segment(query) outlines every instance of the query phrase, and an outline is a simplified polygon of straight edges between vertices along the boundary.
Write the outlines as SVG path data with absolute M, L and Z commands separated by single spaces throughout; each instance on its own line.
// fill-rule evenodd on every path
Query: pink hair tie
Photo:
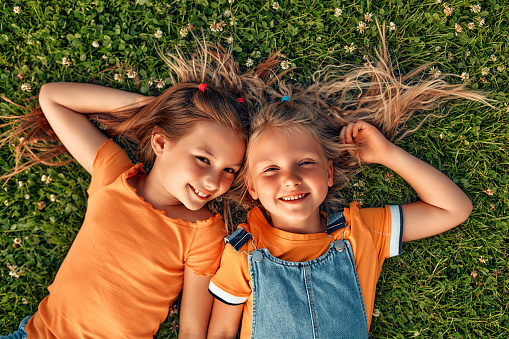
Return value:
M 203 93 L 205 89 L 208 85 L 204 83 L 200 83 L 200 84 L 198 88 L 199 88 Z
M 239 97 L 237 100 L 238 102 L 244 104 L 244 100 L 243 99 Z

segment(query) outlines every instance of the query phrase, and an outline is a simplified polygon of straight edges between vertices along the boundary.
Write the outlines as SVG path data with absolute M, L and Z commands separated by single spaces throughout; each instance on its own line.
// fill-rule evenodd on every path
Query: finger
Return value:
M 346 128 L 344 128 L 347 126 L 345 126 L 343 127 L 342 127 L 340 132 L 339 135 L 339 143 L 345 144 L 346 142 L 345 136 Z
M 352 137 L 352 132 L 354 125 L 354 123 L 349 123 L 346 127 L 345 135 L 346 139 L 346 143 L 350 144 L 353 143 L 354 143 L 354 141 Z
M 367 126 L 366 122 L 362 121 L 357 121 L 354 125 L 352 129 L 352 137 L 355 138 L 358 136 L 359 132 L 360 131 L 366 128 Z

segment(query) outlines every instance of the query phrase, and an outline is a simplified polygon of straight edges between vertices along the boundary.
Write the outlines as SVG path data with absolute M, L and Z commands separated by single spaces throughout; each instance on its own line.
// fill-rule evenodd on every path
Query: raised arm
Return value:
M 92 174 L 92 164 L 99 147 L 108 139 L 97 127 L 92 124 L 84 114 L 93 113 L 110 112 L 125 106 L 146 103 L 150 97 L 97 85 L 77 83 L 62 83 L 49 83 L 42 86 L 39 96 L 39 101 L 45 116 L 56 134 L 70 153 L 88 172 Z
M 344 127 L 340 134 L 340 143 L 355 143 L 359 145 L 359 154 L 363 162 L 370 163 L 378 163 L 387 167 L 402 177 L 418 194 L 420 201 L 403 205 L 403 241 L 415 240 L 438 234 L 448 230 L 458 225 L 467 219 L 472 210 L 472 205 L 470 200 L 463 191 L 441 172 L 430 165 L 418 159 L 390 142 L 373 126 L 365 122 L 360 121 Z

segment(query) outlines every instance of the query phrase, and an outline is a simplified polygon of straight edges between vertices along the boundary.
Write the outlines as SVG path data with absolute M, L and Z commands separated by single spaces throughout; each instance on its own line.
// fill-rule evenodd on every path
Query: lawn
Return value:
M 508 140 L 509 89 L 508 84 L 509 1 L 356 1 L 294 0 L 266 1 L 232 0 L 206 1 L 113 0 L 25 1 L 4 0 L 0 5 L 0 94 L 21 105 L 34 105 L 33 97 L 45 82 L 62 81 L 92 82 L 131 91 L 155 95 L 169 86 L 171 76 L 157 54 L 156 46 L 167 52 L 176 46 L 191 51 L 195 43 L 194 34 L 230 48 L 242 69 L 255 65 L 274 51 L 281 50 L 282 68 L 290 68 L 287 78 L 306 84 L 313 72 L 329 64 L 361 64 L 373 56 L 380 41 L 373 19 L 386 23 L 388 48 L 402 73 L 424 63 L 435 63 L 422 74 L 450 73 L 461 77 L 448 77 L 451 82 L 469 81 L 469 88 L 488 92 L 497 110 L 466 102 L 447 103 L 416 132 L 398 143 L 404 149 L 438 168 L 457 183 L 470 197 L 474 206 L 473 214 L 465 223 L 441 235 L 403 245 L 404 255 L 386 261 L 378 285 L 371 331 L 372 338 L 509 338 L 509 241 Z M 36 311 L 79 229 L 84 216 L 89 175 L 75 163 L 61 167 L 36 166 L 2 183 L 0 194 L 0 335 L 12 332 L 24 317 Z M 379 206 L 390 203 L 404 203 L 416 200 L 415 193 L 399 178 L 380 166 L 371 166 L 356 177 L 343 192 L 345 200 L 361 200 L 364 206 Z M 177 338 L 178 312 L 172 311 L 157 334 L 158 338 Z M 13 144 L 0 148 L 1 174 L 8 173 L 14 165 Z M 23 112 L 15 106 L 1 101 L 1 115 Z

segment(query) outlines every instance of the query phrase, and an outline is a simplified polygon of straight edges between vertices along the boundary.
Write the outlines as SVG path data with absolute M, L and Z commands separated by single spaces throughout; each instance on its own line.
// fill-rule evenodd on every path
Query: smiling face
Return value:
M 309 131 L 304 128 L 296 126 L 284 130 L 273 128 L 269 128 L 263 131 L 250 147 L 248 173 L 246 180 L 248 191 L 253 199 L 258 199 L 263 206 L 270 214 L 273 226 L 277 228 L 296 233 L 314 233 L 323 231 L 320 221 L 319 206 L 326 198 L 329 186 L 332 186 L 332 162 L 324 157 L 321 147 Z
M 156 157 L 153 168 L 149 175 L 157 182 L 158 192 L 165 205 L 176 205 L 183 204 L 188 210 L 197 210 L 201 208 L 209 201 L 218 197 L 227 191 L 235 178 L 235 174 L 241 167 L 245 150 L 245 141 L 241 136 L 226 128 L 214 122 L 203 121 L 197 123 L 191 133 L 174 143 L 167 141 L 161 134 L 155 134 L 152 139 L 153 146 Z

